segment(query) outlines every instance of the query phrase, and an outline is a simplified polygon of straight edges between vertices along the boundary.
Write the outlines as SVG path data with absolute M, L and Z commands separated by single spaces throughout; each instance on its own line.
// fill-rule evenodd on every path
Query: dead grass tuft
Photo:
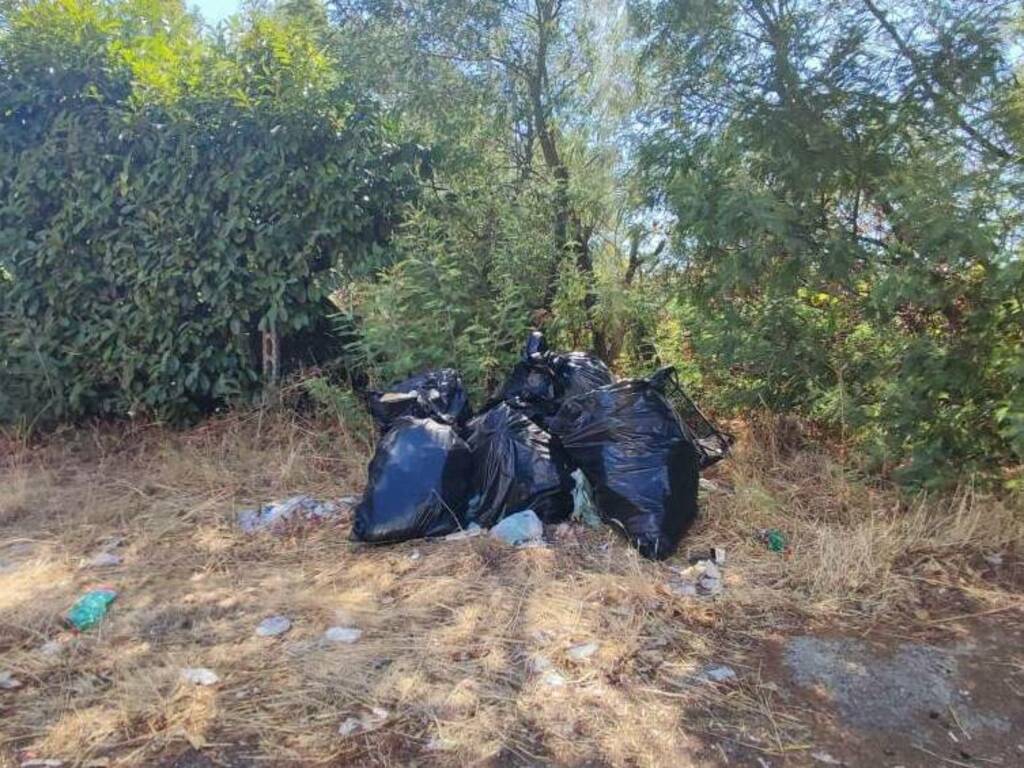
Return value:
M 0 474 L 0 649 L 5 667 L 26 684 L 16 692 L 0 692 L 0 757 L 19 748 L 78 764 L 104 756 L 113 765 L 152 765 L 189 749 L 227 749 L 234 757 L 277 765 L 409 763 L 456 765 L 486 761 L 683 765 L 712 738 L 726 738 L 772 755 L 803 749 L 801 718 L 785 707 L 748 653 L 757 640 L 810 621 L 846 622 L 861 626 L 916 609 L 922 579 L 957 587 L 979 612 L 1011 603 L 1014 593 L 981 580 L 972 563 L 988 551 L 1020 552 L 1024 537 L 1020 508 L 966 487 L 950 498 L 904 501 L 890 491 L 855 482 L 827 454 L 746 434 L 733 458 L 715 470 L 703 520 L 672 563 L 646 563 L 607 530 L 578 530 L 576 539 L 543 549 L 511 550 L 484 538 L 455 542 L 415 542 L 377 549 L 348 543 L 348 522 L 280 537 L 243 535 L 233 523 L 237 509 L 301 492 L 334 499 L 362 489 L 366 450 L 331 424 L 260 412 L 216 419 L 190 431 L 100 429 L 68 433 L 37 446 L 15 443 Z M 715 602 L 675 597 L 664 588 L 670 566 L 711 545 L 727 548 L 726 592 Z M 61 629 L 59 617 L 84 589 L 105 581 L 121 590 L 108 619 L 95 631 L 75 636 Z M 741 684 L 722 688 L 697 683 L 694 676 L 710 663 L 727 663 L 750 673 Z M 340 737 L 337 726 L 376 707 L 388 710 L 388 720 L 372 732 Z M 252 631 L 262 618 L 279 612 L 293 618 L 293 629 L 279 641 L 256 638 Z M 108 571 L 81 569 L 79 562 L 118 539 L 124 564 Z M 210 666 L 222 680 L 213 688 L 197 688 L 179 680 L 183 666 Z M 355 644 L 326 644 L 322 632 L 332 625 L 358 626 L 364 634 Z M 783 529 L 792 545 L 784 556 L 767 550 L 757 536 L 761 528 Z M 567 649 L 594 640 L 600 650 L 585 662 L 572 662 Z M 545 686 L 539 665 L 546 662 L 566 685 Z M 56 638 L 61 650 L 47 653 L 42 645 Z

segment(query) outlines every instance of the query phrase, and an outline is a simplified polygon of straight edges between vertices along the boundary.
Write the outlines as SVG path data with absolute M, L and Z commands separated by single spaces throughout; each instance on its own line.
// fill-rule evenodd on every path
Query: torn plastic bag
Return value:
M 683 425 L 698 451 L 701 471 L 727 457 L 735 440 L 734 436 L 719 429 L 714 423 L 710 421 L 687 394 L 679 383 L 675 368 L 669 367 L 660 370 L 650 379 L 665 391 L 671 393 Z
M 371 542 L 394 542 L 423 537 L 443 536 L 464 527 L 472 469 L 472 458 L 468 447 L 451 426 L 431 419 L 421 419 L 405 416 L 394 421 L 391 428 L 382 439 L 369 466 L 367 489 L 356 509 L 352 535 L 353 540 Z
M 608 385 L 564 401 L 557 415 L 549 420 L 550 429 L 560 440 L 571 460 L 581 468 L 593 486 L 599 513 L 604 521 L 619 528 L 644 556 L 653 559 L 663 559 L 673 553 L 683 535 L 696 518 L 699 475 L 699 454 L 681 421 L 664 394 L 664 377 L 636 379 Z
M 462 427 L 471 415 L 468 397 L 459 374 L 453 369 L 441 369 L 423 372 L 391 385 L 385 392 L 369 391 L 368 396 L 370 412 L 382 433 L 390 429 L 395 420 L 403 416 L 410 416 L 418 418 L 433 418 L 458 427 Z
M 507 516 L 531 508 L 544 523 L 555 523 L 567 520 L 572 510 L 572 482 L 568 460 L 558 442 L 525 415 L 507 403 L 500 403 L 469 422 L 467 441 L 473 456 L 474 467 L 473 484 L 474 492 L 479 494 L 479 504 L 475 510 L 475 521 L 486 528 L 492 526 Z

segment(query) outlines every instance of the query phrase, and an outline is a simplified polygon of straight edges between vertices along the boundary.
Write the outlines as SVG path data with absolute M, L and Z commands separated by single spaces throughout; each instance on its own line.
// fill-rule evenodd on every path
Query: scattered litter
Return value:
M 842 765 L 842 761 L 837 759 L 826 752 L 820 751 L 810 753 L 810 755 L 815 761 L 829 765 Z
M 88 559 L 82 560 L 81 567 L 87 568 L 95 568 L 114 567 L 122 564 L 123 560 L 121 556 L 115 554 L 107 551 L 103 551 Z
M 369 732 L 380 728 L 389 718 L 390 714 L 386 709 L 375 707 L 361 717 L 349 717 L 341 723 L 338 729 L 338 734 L 343 737 L 347 737 L 355 734 Z
M 290 630 L 292 623 L 287 617 L 280 615 L 265 618 L 257 627 L 255 631 L 256 635 L 262 637 L 275 637 L 283 634 Z
M 9 690 L 13 690 L 22 687 L 23 683 L 19 680 L 13 677 L 12 673 L 9 671 L 0 671 L 0 689 Z
M 718 494 L 722 488 L 720 488 L 717 482 L 708 479 L 702 476 L 699 483 L 697 483 L 698 488 L 709 494 Z
M 1003 563 L 1003 558 L 1001 554 L 997 553 L 993 553 L 985 556 L 984 558 L 987 563 L 992 566 L 995 567 L 1001 566 Z
M 491 529 L 491 535 L 511 545 L 518 545 L 541 540 L 543 535 L 543 525 L 541 521 L 533 510 L 527 509 L 505 518 Z
M 737 678 L 737 674 L 733 668 L 725 665 L 710 667 L 700 674 L 700 678 L 704 680 L 716 683 L 721 683 L 733 681 Z
M 571 473 L 571 477 L 574 482 L 573 497 L 573 511 L 571 519 L 585 524 L 590 527 L 595 528 L 599 527 L 601 522 L 594 500 L 593 488 L 581 469 L 576 469 Z
M 409 559 L 413 561 L 419 560 L 421 557 L 421 553 L 417 550 L 413 550 L 409 555 Z
M 670 592 L 681 597 L 696 597 L 698 594 L 697 587 L 695 583 L 683 581 L 670 581 L 667 586 Z
M 450 740 L 439 737 L 432 737 L 425 745 L 425 749 L 428 751 L 446 751 L 454 748 L 455 744 Z
M 338 504 L 342 506 L 350 508 L 354 507 L 358 504 L 360 500 L 360 496 L 348 495 L 350 496 L 345 496 L 338 499 Z
M 719 566 L 724 565 L 726 561 L 726 556 L 725 549 L 721 547 L 712 547 L 711 549 L 701 551 L 696 554 L 692 554 L 687 557 L 690 564 L 697 564 L 703 561 L 710 561 Z
M 253 533 L 265 531 L 278 532 L 294 520 L 298 519 L 307 522 L 322 522 L 336 516 L 339 511 L 338 504 L 328 501 L 319 501 L 307 495 L 298 495 L 279 502 L 268 504 L 258 508 L 244 510 L 238 513 L 238 521 L 242 530 L 247 533 Z
M 546 671 L 552 668 L 552 662 L 547 656 L 540 654 L 531 655 L 527 660 L 527 667 L 531 673 L 538 674 Z
M 542 645 L 550 643 L 554 639 L 554 635 L 549 630 L 543 629 L 535 629 L 530 634 L 531 639 L 535 642 Z
M 683 569 L 672 567 L 673 576 L 666 585 L 668 591 L 675 595 L 688 597 L 700 595 L 705 596 L 715 596 L 722 592 L 723 588 L 722 573 L 718 566 L 710 560 L 699 560 L 695 564 Z
M 64 644 L 60 641 L 55 639 L 48 641 L 41 646 L 40 645 L 39 652 L 45 656 L 56 656 L 63 652 L 64 648 Z
M 381 543 L 447 535 L 459 530 L 466 524 L 472 468 L 472 456 L 468 446 L 452 426 L 434 420 L 403 416 L 394 423 L 379 443 L 369 466 L 366 493 L 355 511 L 352 540 Z
M 88 591 L 78 599 L 66 615 L 66 621 L 79 631 L 85 631 L 99 624 L 106 615 L 110 604 L 115 600 L 118 594 L 116 590 L 105 587 Z
M 64 761 L 57 759 L 30 759 L 20 763 L 21 768 L 61 768 L 65 765 Z
M 567 655 L 572 661 L 579 662 L 587 660 L 597 652 L 599 648 L 598 643 L 594 642 L 585 643 L 568 648 Z
M 547 670 L 541 678 L 541 683 L 550 687 L 562 687 L 566 685 L 566 679 L 561 674 L 554 670 Z
M 774 552 L 783 552 L 787 546 L 787 539 L 784 533 L 778 529 L 765 529 L 760 532 L 760 538 L 768 549 Z
M 324 634 L 324 639 L 332 643 L 338 643 L 351 644 L 356 642 L 362 637 L 362 630 L 357 628 L 338 626 L 334 626 L 326 630 Z
M 211 686 L 221 682 L 219 677 L 212 669 L 201 667 L 199 668 L 185 668 L 181 669 L 180 676 L 183 681 L 200 686 Z
M 542 539 L 538 539 L 534 540 L 526 541 L 520 544 L 516 545 L 518 549 L 548 549 L 548 544 Z
M 573 526 L 568 523 L 561 523 L 553 527 L 552 535 L 555 539 L 561 541 L 572 541 L 576 538 Z
M 443 538 L 447 541 L 456 541 L 471 538 L 482 535 L 485 532 L 484 529 L 477 524 L 472 522 L 462 530 L 449 534 Z
M 362 721 L 359 719 L 354 717 L 350 717 L 341 723 L 338 729 L 338 734 L 344 737 L 350 736 L 362 729 Z

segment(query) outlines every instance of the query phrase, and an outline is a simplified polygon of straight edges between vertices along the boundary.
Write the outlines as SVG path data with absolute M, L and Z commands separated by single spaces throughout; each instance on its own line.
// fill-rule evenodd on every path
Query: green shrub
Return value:
M 3 269 L 0 375 L 3 379 L 0 418 L 64 418 L 145 413 L 177 419 L 228 399 L 249 397 L 260 390 L 259 335 L 268 328 L 285 338 L 316 323 L 339 271 L 367 269 L 381 262 L 397 210 L 415 191 L 415 150 L 392 145 L 374 107 L 350 94 L 303 25 L 256 14 L 223 42 L 194 51 L 195 24 L 180 16 L 173 26 L 148 14 L 172 11 L 145 3 L 31 2 L 15 13 L 0 39 L 0 56 L 7 70 L 0 82 L 0 263 Z

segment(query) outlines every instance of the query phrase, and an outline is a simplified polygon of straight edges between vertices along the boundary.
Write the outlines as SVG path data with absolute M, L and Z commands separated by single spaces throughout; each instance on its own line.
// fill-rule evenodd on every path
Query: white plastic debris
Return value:
M 671 568 L 674 574 L 665 587 L 673 594 L 686 597 L 695 596 L 714 596 L 722 592 L 724 588 L 721 569 L 712 560 L 701 560 L 685 569 Z
M 552 668 L 552 662 L 548 657 L 541 654 L 535 654 L 535 655 L 528 657 L 526 662 L 528 670 L 535 674 L 539 674 Z
M 255 631 L 256 635 L 262 637 L 274 637 L 279 636 L 289 631 L 292 625 L 291 620 L 284 616 L 280 615 L 265 618 L 257 627 Z
M 728 666 L 723 665 L 707 668 L 700 676 L 703 679 L 711 682 L 722 683 L 735 680 L 737 677 L 735 670 Z
M 415 561 L 421 559 L 421 553 L 417 550 L 413 550 L 408 556 L 410 560 Z
M 338 729 L 338 734 L 344 737 L 350 736 L 362 729 L 362 722 L 360 719 L 353 717 L 349 717 L 341 723 Z
M 994 567 L 1002 566 L 1003 562 L 1003 558 L 1001 554 L 997 553 L 993 553 L 985 556 L 984 558 L 986 563 Z
M 566 679 L 561 674 L 554 670 L 548 670 L 541 678 L 541 683 L 549 687 L 563 687 L 566 683 Z
M 572 492 L 573 500 L 573 508 L 572 519 L 584 523 L 590 527 L 600 527 L 601 521 L 594 502 L 593 488 L 580 468 L 572 472 L 571 477 L 575 484 Z
M 485 530 L 475 523 L 470 523 L 465 529 L 449 534 L 443 538 L 447 541 L 455 541 L 475 537 L 483 534 Z
M 816 761 L 828 765 L 841 765 L 842 762 L 828 753 L 820 751 L 810 753 L 810 756 Z
M 310 522 L 321 522 L 336 516 L 339 511 L 338 505 L 329 501 L 318 501 L 307 495 L 298 495 L 276 503 L 265 505 L 259 508 L 243 510 L 238 515 L 238 521 L 242 530 L 247 533 L 280 530 L 293 520 L 298 519 Z
M 123 557 L 107 551 L 103 551 L 90 558 L 83 561 L 81 566 L 87 568 L 96 568 L 115 567 L 121 565 L 123 561 Z
M 180 675 L 182 680 L 189 683 L 200 686 L 211 686 L 221 682 L 219 677 L 212 669 L 201 667 L 199 668 L 182 668 Z
M 428 751 L 446 751 L 454 748 L 455 744 L 451 741 L 442 737 L 433 737 L 426 743 L 425 748 Z
M 65 765 L 64 761 L 57 759 L 30 759 L 20 763 L 20 768 L 61 768 Z
M 324 634 L 324 639 L 332 643 L 336 643 L 351 644 L 356 642 L 362 637 L 362 630 L 357 628 L 338 626 L 334 626 L 326 630 Z
M 599 648 L 598 642 L 589 642 L 568 648 L 567 655 L 572 661 L 579 662 L 585 661 L 595 654 Z
M 9 690 L 19 689 L 23 685 L 21 681 L 15 678 L 11 672 L 6 670 L 4 671 L 0 671 L 0 689 Z
M 48 641 L 41 646 L 40 645 L 39 651 L 42 655 L 51 657 L 56 656 L 62 653 L 64 649 L 64 644 L 58 640 L 54 639 Z
M 543 524 L 533 510 L 527 509 L 509 516 L 505 518 L 492 528 L 490 532 L 492 536 L 501 540 L 510 545 L 517 545 L 541 540 L 543 535 Z
M 667 586 L 670 592 L 681 597 L 696 597 L 698 593 L 696 584 L 684 581 L 670 581 Z
M 717 484 L 710 480 L 705 478 L 699 478 L 699 490 L 711 493 L 720 492 L 721 488 Z
M 354 717 L 349 717 L 340 724 L 337 733 L 343 737 L 347 737 L 362 732 L 369 732 L 378 729 L 387 721 L 390 716 L 388 710 L 378 707 L 374 707 L 368 712 L 358 718 Z

